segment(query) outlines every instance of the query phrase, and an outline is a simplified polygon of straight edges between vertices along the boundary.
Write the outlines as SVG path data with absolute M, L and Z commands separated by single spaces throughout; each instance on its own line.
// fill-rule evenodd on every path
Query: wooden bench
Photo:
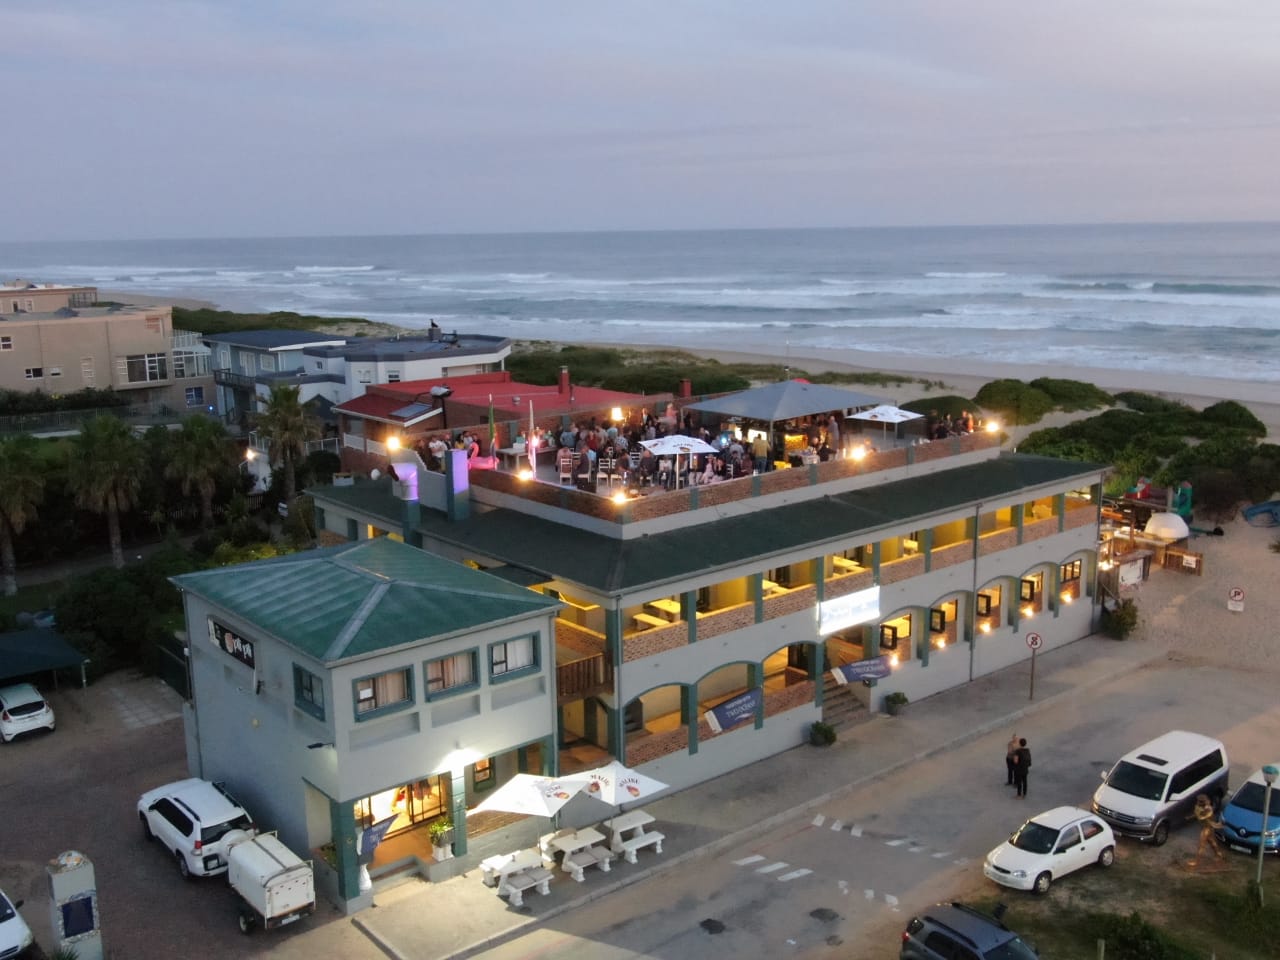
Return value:
M 644 847 L 653 845 L 657 853 L 662 854 L 662 844 L 666 835 L 656 831 L 639 833 L 619 843 L 619 852 L 625 857 L 628 863 L 637 864 L 637 851 Z
M 541 867 L 534 867 L 505 876 L 499 886 L 498 892 L 500 896 L 507 894 L 512 906 L 519 907 L 523 905 L 523 892 L 531 888 L 536 888 L 538 893 L 542 895 L 549 895 L 549 883 L 553 876 L 551 872 Z
M 590 847 L 566 855 L 562 863 L 562 870 L 570 874 L 576 882 L 584 882 L 584 868 L 594 865 L 599 866 L 602 872 L 609 872 L 611 868 L 611 856 L 609 852 L 599 847 Z

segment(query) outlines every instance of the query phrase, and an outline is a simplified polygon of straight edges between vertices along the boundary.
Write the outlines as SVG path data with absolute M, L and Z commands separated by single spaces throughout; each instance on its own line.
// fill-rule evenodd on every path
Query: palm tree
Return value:
M 68 466 L 68 479 L 79 506 L 106 515 L 114 567 L 118 569 L 124 566 L 120 529 L 120 513 L 132 508 L 139 492 L 145 464 L 142 447 L 127 424 L 115 417 L 103 414 L 86 421 L 74 443 L 74 453 Z
M 266 438 L 272 465 L 279 464 L 283 471 L 285 503 L 291 506 L 296 492 L 296 464 L 303 456 L 306 442 L 319 436 L 321 428 L 299 401 L 299 386 L 278 385 L 273 387 L 264 412 L 258 418 L 257 430 Z
M 231 448 L 228 443 L 228 435 L 222 423 L 200 415 L 186 417 L 175 440 L 170 461 L 165 468 L 165 476 L 179 481 L 183 494 L 189 496 L 195 491 L 200 496 L 202 525 L 205 530 L 213 526 L 212 502 L 218 478 L 229 470 L 231 459 Z
M 15 596 L 17 589 L 14 538 L 22 532 L 28 522 L 37 517 L 37 506 L 43 498 L 45 478 L 36 449 L 36 441 L 28 435 L 17 435 L 0 440 L 0 501 L 0 571 L 2 571 L 4 596 Z

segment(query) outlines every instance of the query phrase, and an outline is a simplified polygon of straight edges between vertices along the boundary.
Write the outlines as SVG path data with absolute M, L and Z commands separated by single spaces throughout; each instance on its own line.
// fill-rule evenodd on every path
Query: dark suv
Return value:
M 911 919 L 902 935 L 901 960 L 1036 960 L 1037 952 L 1003 924 L 999 916 L 1003 913 L 1003 907 L 997 910 L 997 916 L 991 916 L 959 902 L 937 904 Z

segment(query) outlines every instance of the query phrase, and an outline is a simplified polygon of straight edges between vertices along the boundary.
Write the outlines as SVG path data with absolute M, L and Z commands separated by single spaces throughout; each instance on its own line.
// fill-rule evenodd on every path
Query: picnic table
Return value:
M 603 845 L 607 838 L 594 828 L 586 827 L 566 836 L 562 836 L 551 840 L 549 846 L 563 854 L 562 869 L 571 875 L 576 882 L 583 882 L 585 867 L 596 865 L 604 872 L 609 872 L 611 868 L 612 853 Z
M 613 853 L 621 855 L 630 863 L 637 863 L 637 851 L 646 846 L 654 846 L 657 853 L 662 853 L 662 843 L 665 839 L 665 835 L 656 831 L 646 831 L 644 827 L 654 822 L 654 817 L 642 809 L 634 809 L 604 822 L 603 826 L 610 832 L 610 848 Z
M 487 886 L 496 886 L 498 896 L 507 896 L 512 906 L 523 906 L 523 891 L 535 887 L 541 895 L 549 895 L 549 884 L 553 874 L 543 866 L 542 857 L 538 851 L 530 848 L 508 854 L 496 855 L 481 862 L 482 880 Z

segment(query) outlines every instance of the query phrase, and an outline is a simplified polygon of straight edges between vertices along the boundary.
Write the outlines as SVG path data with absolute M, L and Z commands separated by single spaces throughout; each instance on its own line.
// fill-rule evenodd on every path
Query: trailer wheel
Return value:
M 239 928 L 242 933 L 247 935 L 252 931 L 254 924 L 254 917 L 249 913 L 243 910 L 239 912 L 238 919 Z

